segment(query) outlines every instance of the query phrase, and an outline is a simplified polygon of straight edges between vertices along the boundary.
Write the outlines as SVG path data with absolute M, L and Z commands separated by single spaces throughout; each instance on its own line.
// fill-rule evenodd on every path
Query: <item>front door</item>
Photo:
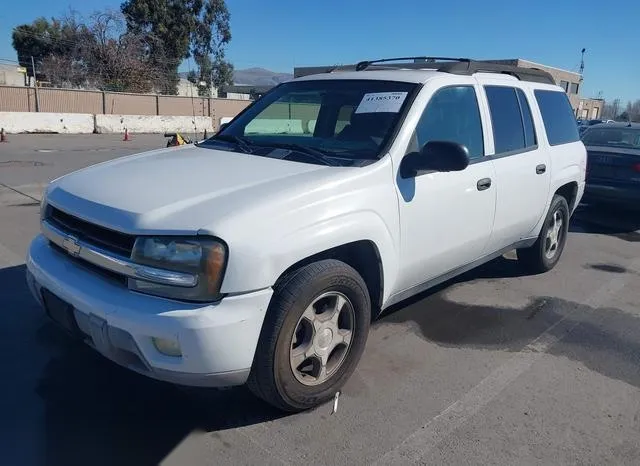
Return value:
M 477 100 L 477 88 L 472 84 L 466 84 L 437 88 L 428 101 L 416 127 L 408 152 L 418 150 L 429 141 L 454 141 L 465 145 L 469 151 L 471 163 L 465 170 L 454 172 L 432 172 L 409 178 L 397 177 L 401 232 L 400 270 L 396 290 L 400 292 L 405 291 L 471 262 L 483 255 L 492 230 L 496 198 L 493 163 L 484 159 L 483 128 Z

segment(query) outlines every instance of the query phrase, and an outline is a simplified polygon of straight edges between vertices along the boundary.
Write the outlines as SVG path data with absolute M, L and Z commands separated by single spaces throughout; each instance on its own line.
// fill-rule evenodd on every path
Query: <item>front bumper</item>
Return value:
M 229 386 L 243 384 L 248 378 L 265 314 L 273 291 L 269 289 L 233 296 L 228 296 L 218 303 L 205 305 L 180 302 L 133 292 L 116 282 L 100 275 L 71 260 L 68 256 L 52 248 L 43 236 L 39 235 L 32 241 L 27 258 L 27 281 L 34 296 L 42 304 L 41 288 L 45 288 L 72 306 L 75 319 L 85 341 L 109 359 L 132 370 L 153 378 L 183 385 L 198 386 Z M 179 357 L 168 356 L 158 351 L 152 341 L 152 337 L 178 340 L 183 355 Z

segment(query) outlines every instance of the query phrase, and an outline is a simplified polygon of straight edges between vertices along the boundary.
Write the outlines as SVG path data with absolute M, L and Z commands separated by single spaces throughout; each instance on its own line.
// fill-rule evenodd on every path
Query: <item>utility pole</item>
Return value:
M 38 88 L 36 79 L 36 75 L 34 58 L 35 57 L 31 56 L 32 70 L 33 79 L 35 96 L 35 108 L 36 112 L 39 112 L 39 99 Z

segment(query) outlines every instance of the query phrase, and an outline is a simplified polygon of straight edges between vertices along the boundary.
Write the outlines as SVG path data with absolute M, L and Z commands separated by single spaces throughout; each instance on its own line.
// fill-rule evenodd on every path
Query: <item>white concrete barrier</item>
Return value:
M 77 134 L 82 133 L 92 133 L 94 130 L 94 114 L 62 113 L 10 112 L 0 112 L 0 128 L 4 128 L 5 132 L 10 133 L 73 133 Z
M 280 133 L 285 134 L 293 134 L 298 135 L 309 134 L 313 134 L 315 128 L 316 120 L 300 120 L 278 119 L 255 119 L 245 127 L 245 134 L 276 134 Z
M 103 115 L 97 114 L 95 117 L 95 128 L 97 133 L 123 133 L 125 128 L 131 133 L 153 133 L 176 132 L 194 133 L 195 132 L 204 132 L 205 128 L 209 133 L 213 130 L 212 119 L 209 117 L 195 116 L 155 116 L 131 115 Z

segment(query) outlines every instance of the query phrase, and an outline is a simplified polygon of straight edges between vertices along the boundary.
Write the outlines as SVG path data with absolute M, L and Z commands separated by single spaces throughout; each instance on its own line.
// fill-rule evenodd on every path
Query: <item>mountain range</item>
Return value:
M 274 72 L 263 68 L 253 67 L 255 68 L 241 69 L 234 70 L 234 84 L 239 85 L 266 86 L 273 86 L 289 80 L 293 78 L 293 74 L 287 73 L 282 73 Z
M 283 73 L 275 72 L 262 68 L 255 67 L 251 68 L 234 70 L 234 84 L 237 85 L 260 86 L 268 87 L 277 85 L 293 78 L 293 74 L 289 73 Z M 189 73 L 186 72 L 182 72 L 178 74 L 185 79 Z

